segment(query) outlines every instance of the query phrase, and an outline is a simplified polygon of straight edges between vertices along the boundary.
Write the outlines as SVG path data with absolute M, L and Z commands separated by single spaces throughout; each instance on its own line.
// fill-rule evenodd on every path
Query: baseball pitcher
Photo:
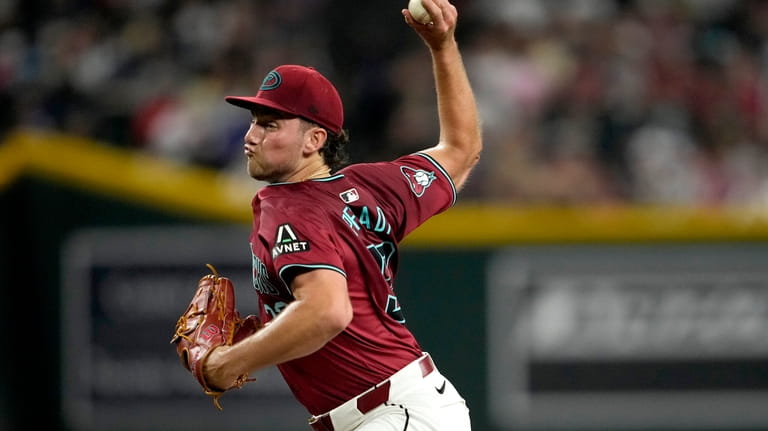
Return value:
M 459 13 L 448 0 L 422 0 L 431 21 L 418 23 L 407 9 L 402 10 L 405 22 L 424 40 L 432 59 L 440 128 L 439 140 L 428 149 L 385 162 L 344 166 L 349 137 L 343 126 L 343 103 L 334 85 L 312 66 L 282 65 L 267 73 L 255 96 L 227 96 L 226 102 L 251 111 L 251 125 L 244 137 L 244 153 L 249 176 L 268 183 L 252 200 L 253 222 L 250 244 L 254 288 L 258 295 L 259 315 L 242 319 L 233 311 L 234 299 L 218 299 L 213 308 L 201 300 L 182 317 L 174 339 L 186 365 L 216 401 L 225 390 L 243 385 L 250 373 L 276 364 L 298 401 L 310 412 L 309 425 L 316 430 L 393 430 L 424 431 L 471 430 L 469 412 L 464 399 L 408 330 L 397 295 L 398 243 L 430 217 L 451 207 L 480 155 L 482 143 L 477 108 L 454 34 Z M 215 276 L 204 278 L 205 298 L 230 298 L 214 292 L 218 284 L 228 285 Z M 210 322 L 217 314 L 230 316 L 224 328 Z M 197 331 L 206 339 L 203 349 L 196 343 Z

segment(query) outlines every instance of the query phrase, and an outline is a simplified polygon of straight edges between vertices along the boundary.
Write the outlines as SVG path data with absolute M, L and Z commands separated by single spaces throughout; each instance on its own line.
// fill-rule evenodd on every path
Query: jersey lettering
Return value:
M 252 252 L 252 272 L 253 288 L 258 292 L 262 294 L 276 295 L 280 293 L 277 288 L 270 282 L 266 265 Z
M 377 219 L 376 224 L 374 227 L 374 231 L 380 233 L 385 231 L 388 235 L 391 231 L 391 226 L 387 223 L 386 218 L 382 209 L 377 206 Z
M 345 206 L 342 212 L 342 220 L 346 222 L 355 233 L 357 235 L 361 228 L 357 221 L 356 222 L 356 217 L 349 206 Z
M 375 209 L 375 216 L 371 215 L 372 211 L 367 206 L 363 206 L 360 210 L 359 217 L 355 215 L 353 210 L 350 206 L 345 206 L 341 216 L 347 225 L 357 234 L 363 227 L 374 232 L 390 234 L 392 229 L 391 225 L 387 221 L 383 210 L 378 205 Z
M 371 222 L 368 207 L 366 206 L 362 208 L 361 213 L 359 219 L 359 223 L 364 226 L 369 230 L 371 229 Z
M 282 301 L 278 301 L 271 306 L 268 304 L 264 304 L 264 309 L 267 315 L 268 315 L 273 319 L 281 312 L 282 312 L 288 304 Z

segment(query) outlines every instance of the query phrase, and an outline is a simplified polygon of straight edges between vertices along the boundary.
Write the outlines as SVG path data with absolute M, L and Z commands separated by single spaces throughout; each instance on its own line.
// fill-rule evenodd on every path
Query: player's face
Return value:
M 295 117 L 288 117 L 276 112 L 254 112 L 250 126 L 244 138 L 244 152 L 247 159 L 247 168 L 249 175 L 255 179 L 273 183 L 275 182 L 292 181 L 294 176 L 301 170 L 305 155 L 306 128 L 301 120 Z

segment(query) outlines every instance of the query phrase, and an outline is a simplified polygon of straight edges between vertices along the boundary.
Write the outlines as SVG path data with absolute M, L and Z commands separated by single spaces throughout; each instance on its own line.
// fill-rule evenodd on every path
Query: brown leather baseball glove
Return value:
M 170 344 L 176 344 L 176 349 L 183 366 L 190 371 L 203 388 L 205 394 L 212 396 L 217 409 L 222 410 L 218 397 L 228 390 L 240 387 L 250 380 L 247 374 L 240 375 L 233 387 L 225 388 L 212 388 L 206 381 L 203 372 L 203 367 L 208 356 L 215 348 L 224 345 L 231 345 L 260 329 L 261 323 L 256 316 L 250 315 L 242 320 L 235 307 L 234 288 L 230 279 L 221 277 L 212 265 L 206 264 L 212 273 L 204 276 L 199 280 L 197 290 L 185 312 L 179 318 Z

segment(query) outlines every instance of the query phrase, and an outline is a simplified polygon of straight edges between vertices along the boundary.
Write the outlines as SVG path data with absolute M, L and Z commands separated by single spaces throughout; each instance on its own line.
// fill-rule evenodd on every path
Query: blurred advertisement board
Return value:
M 69 430 L 83 430 L 287 430 L 306 429 L 306 412 L 294 399 L 275 367 L 251 376 L 258 380 L 224 394 L 220 401 L 224 409 L 220 413 L 189 372 L 182 367 L 171 339 L 177 319 L 186 308 L 197 288 L 198 279 L 210 272 L 204 264 L 212 263 L 221 275 L 229 277 L 235 286 L 237 307 L 242 315 L 257 314 L 257 296 L 252 290 L 251 267 L 247 229 L 222 227 L 144 227 L 140 228 L 102 229 L 81 231 L 72 237 L 63 250 L 62 263 L 62 409 Z
M 768 428 L 768 304 L 768 244 L 708 244 L 686 245 L 653 245 L 583 245 L 519 247 L 501 251 L 489 261 L 487 299 L 489 413 L 493 423 L 504 429 L 663 429 Z

